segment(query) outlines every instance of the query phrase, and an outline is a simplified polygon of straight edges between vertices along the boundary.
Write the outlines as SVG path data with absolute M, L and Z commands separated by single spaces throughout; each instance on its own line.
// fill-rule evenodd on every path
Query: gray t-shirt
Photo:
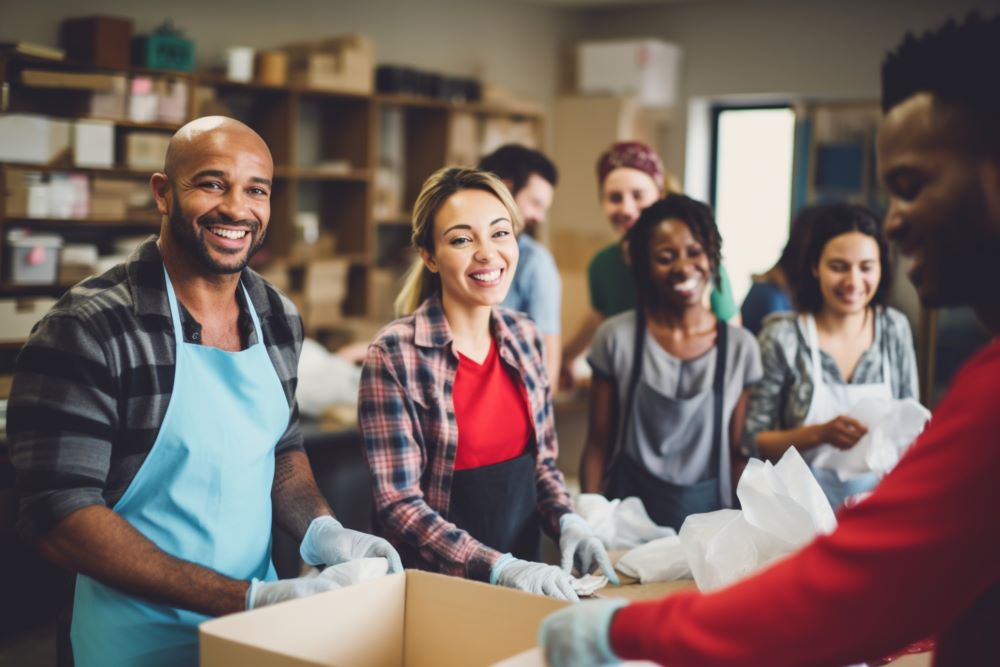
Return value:
M 712 390 L 717 356 L 715 347 L 699 357 L 685 360 L 676 357 L 665 351 L 647 330 L 644 346 L 640 384 L 644 383 L 648 394 L 682 401 Z M 648 442 L 640 428 L 630 428 L 628 442 L 622 443 L 625 419 L 619 418 L 616 427 L 615 447 L 623 446 L 622 452 L 639 462 L 659 478 L 678 484 L 690 484 L 713 477 L 717 473 L 708 470 L 711 448 L 698 444 L 706 439 L 689 444 L 676 442 L 669 452 L 662 452 L 659 443 Z M 607 319 L 598 330 L 588 358 L 595 375 L 611 381 L 616 389 L 617 414 L 623 416 L 633 364 L 636 316 L 634 309 Z M 728 339 L 723 406 L 721 468 L 728 469 L 730 441 L 729 434 L 731 416 L 743 390 L 758 381 L 763 373 L 756 339 L 747 330 L 728 325 Z M 712 410 L 704 410 L 704 429 L 710 433 L 712 428 Z M 635 400 L 633 410 L 650 411 L 651 402 Z M 658 418 L 659 414 L 636 414 L 637 419 L 649 424 Z M 669 433 L 671 424 L 663 424 L 659 430 Z

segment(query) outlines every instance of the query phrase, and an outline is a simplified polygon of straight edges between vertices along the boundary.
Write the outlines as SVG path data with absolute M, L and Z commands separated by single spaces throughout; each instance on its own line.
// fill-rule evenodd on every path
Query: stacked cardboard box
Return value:
M 374 43 L 365 35 L 346 35 L 318 41 L 291 44 L 281 49 L 288 54 L 291 84 L 303 87 L 371 95 L 373 90 L 374 74 Z

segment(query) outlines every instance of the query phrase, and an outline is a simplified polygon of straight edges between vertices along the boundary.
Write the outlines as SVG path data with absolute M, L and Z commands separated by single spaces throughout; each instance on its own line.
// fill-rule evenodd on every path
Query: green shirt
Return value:
M 592 307 L 605 318 L 636 308 L 636 295 L 632 274 L 626 263 L 619 243 L 612 243 L 597 253 L 588 265 L 588 280 Z M 738 312 L 727 273 L 724 266 L 719 264 L 720 287 L 713 287 L 710 298 L 711 309 L 719 319 L 728 321 Z

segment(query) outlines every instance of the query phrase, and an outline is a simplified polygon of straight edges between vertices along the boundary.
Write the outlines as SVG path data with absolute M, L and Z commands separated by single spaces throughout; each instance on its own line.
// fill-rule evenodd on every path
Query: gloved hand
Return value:
M 319 593 L 342 588 L 341 584 L 319 573 L 296 578 L 268 582 L 252 579 L 246 595 L 246 609 L 249 610 L 281 602 L 310 596 Z
M 491 571 L 490 583 L 578 603 L 579 599 L 572 586 L 569 575 L 556 566 L 522 560 L 514 557 L 509 553 L 503 555 L 494 565 Z
M 551 614 L 544 619 L 539 631 L 539 642 L 545 655 L 547 664 L 551 667 L 594 667 L 619 663 L 622 659 L 615 654 L 610 645 L 610 625 L 616 611 L 629 603 L 623 599 L 589 600 L 565 608 Z
M 344 528 L 340 522 L 330 516 L 320 516 L 312 521 L 300 545 L 300 556 L 309 565 L 335 565 L 352 559 L 368 557 L 385 557 L 389 564 L 389 575 L 403 570 L 400 556 L 388 541 L 372 535 Z
M 575 559 L 581 575 L 585 575 L 591 573 L 595 565 L 599 566 L 603 573 L 612 585 L 620 585 L 620 581 L 611 563 L 606 550 L 600 538 L 594 535 L 592 530 L 584 518 L 574 513 L 564 514 L 560 519 L 560 534 L 559 543 L 561 555 L 561 566 L 563 571 L 570 575 Z

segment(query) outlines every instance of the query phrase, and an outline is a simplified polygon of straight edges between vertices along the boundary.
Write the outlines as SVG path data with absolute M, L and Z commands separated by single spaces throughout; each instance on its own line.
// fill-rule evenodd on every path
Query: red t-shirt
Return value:
M 839 513 L 839 528 L 757 575 L 712 594 L 682 593 L 660 600 L 630 604 L 615 615 L 610 631 L 612 648 L 625 659 L 649 659 L 669 665 L 758 666 L 845 665 L 879 657 L 929 635 L 937 636 L 935 666 L 977 667 L 1000 663 L 1000 338 L 978 353 L 961 371 L 920 438 L 868 499 Z
M 453 397 L 458 436 L 455 470 L 473 469 L 506 461 L 521 455 L 532 440 L 534 431 L 529 412 L 526 392 L 520 382 L 516 382 L 501 361 L 496 344 L 491 337 L 489 353 L 483 363 L 479 364 L 459 353 L 459 366 L 454 380 Z

